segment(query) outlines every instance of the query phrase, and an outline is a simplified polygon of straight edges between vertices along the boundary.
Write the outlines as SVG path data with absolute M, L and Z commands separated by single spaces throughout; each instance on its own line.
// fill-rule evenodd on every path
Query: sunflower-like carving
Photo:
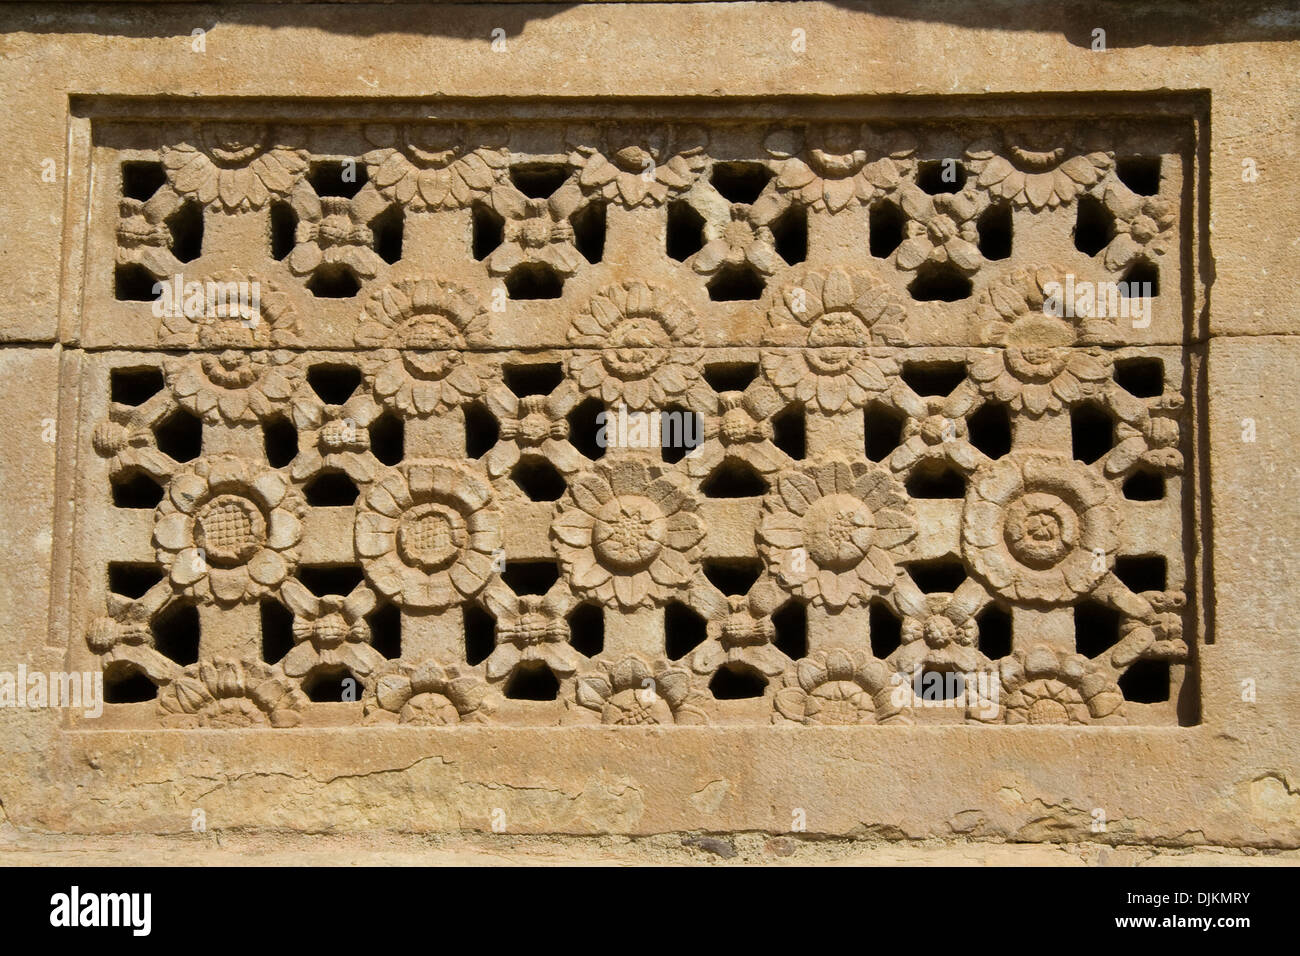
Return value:
M 261 726 L 292 727 L 301 723 L 301 709 L 307 702 L 307 696 L 277 669 L 258 661 L 216 660 L 197 663 L 186 668 L 161 690 L 158 699 L 158 708 L 164 725 L 174 727 L 203 727 L 237 729 Z
M 364 571 L 374 589 L 404 608 L 444 609 L 480 592 L 494 572 L 494 561 L 502 542 L 501 520 L 486 479 L 454 462 L 434 459 L 408 461 L 379 475 L 359 500 L 354 527 L 354 543 Z
M 834 648 L 797 661 L 783 686 L 774 696 L 773 723 L 790 722 L 807 725 L 854 725 L 889 721 L 900 717 L 900 709 L 895 702 L 889 667 L 867 655 Z
M 217 122 L 199 126 L 197 144 L 184 142 L 162 148 L 161 158 L 169 181 L 178 194 L 231 213 L 262 209 L 273 198 L 286 198 L 307 170 L 307 153 L 303 150 L 271 145 L 267 128 L 257 124 Z
M 434 660 L 421 663 L 393 663 L 374 681 L 374 690 L 363 698 L 366 723 L 396 723 L 414 726 L 446 726 L 467 723 L 479 724 L 487 722 L 493 709 L 486 685 L 477 677 L 461 673 L 456 666 L 444 667 Z
M 599 715 L 600 723 L 625 726 L 691 724 L 707 724 L 707 718 L 700 704 L 703 696 L 693 687 L 690 671 L 661 660 L 650 664 L 638 657 L 629 656 L 615 663 L 602 662 L 603 671 L 579 676 L 575 688 L 575 702 L 582 708 Z M 575 717 L 582 717 L 582 711 L 575 711 Z
M 1008 200 L 1018 207 L 1028 206 L 1035 211 L 1067 205 L 1086 189 L 1096 184 L 1113 164 L 1111 155 L 1102 151 L 1083 152 L 1061 145 L 1044 146 L 1030 142 L 1031 137 L 1027 132 L 1023 142 L 1009 142 L 1003 154 L 996 154 L 991 150 L 977 147 L 967 152 L 972 166 L 978 174 L 976 186 L 993 196 Z
M 163 360 L 165 380 L 179 404 L 200 417 L 207 424 L 251 424 L 264 420 L 282 409 L 293 393 L 303 374 L 294 354 L 285 350 L 258 350 L 226 349 L 219 352 L 168 357 Z
M 358 345 L 378 350 L 368 356 L 363 366 L 367 383 L 384 405 L 406 415 L 423 416 L 454 409 L 480 395 L 483 385 L 473 367 L 465 361 L 463 350 L 485 341 L 488 317 L 472 294 L 454 285 L 430 279 L 402 279 L 374 293 L 366 303 L 355 338 Z
M 692 185 L 706 161 L 702 133 L 695 128 L 681 129 L 656 124 L 623 127 L 604 137 L 608 142 L 601 148 L 590 144 L 595 140 L 590 130 L 574 130 L 570 137 L 579 142 L 570 153 L 569 162 L 579 169 L 578 182 L 583 192 L 629 208 L 657 206 L 688 189 Z
M 395 200 L 413 211 L 468 208 L 476 199 L 484 197 L 502 179 L 508 164 L 507 152 L 493 140 L 500 138 L 489 134 L 479 146 L 470 142 L 465 128 L 458 124 L 411 124 L 407 125 L 373 124 L 365 128 L 365 136 L 376 148 L 363 155 L 370 181 L 385 198 Z
M 897 562 L 902 548 L 917 534 L 915 516 L 901 484 L 885 468 L 868 463 L 831 459 L 809 463 L 782 475 L 765 501 L 758 531 L 760 553 L 783 588 L 811 603 L 835 611 L 862 604 L 865 600 L 892 587 L 899 573 Z
M 833 124 L 825 127 L 809 130 L 805 135 L 798 131 L 783 129 L 769 132 L 764 144 L 769 153 L 781 162 L 773 195 L 793 198 L 812 209 L 835 213 L 854 203 L 867 203 L 899 185 L 910 168 L 911 144 L 902 140 L 886 142 L 859 125 Z M 760 203 L 759 214 L 767 213 Z
M 296 566 L 305 503 L 280 474 L 231 455 L 202 458 L 174 474 L 156 511 L 153 538 L 156 556 L 177 592 L 226 605 L 258 599 L 275 591 Z
M 996 592 L 1008 598 L 1049 605 L 1064 604 L 1092 591 L 1106 577 L 1119 541 L 1115 530 L 1118 517 L 1111 487 L 1095 470 L 1064 456 L 1036 452 L 1009 456 L 981 467 L 971 476 L 963 516 L 963 553 L 972 570 Z
M 1009 724 L 1035 724 L 1040 725 L 1104 723 L 1124 723 L 1122 694 L 1107 670 L 1079 655 L 1060 651 L 1044 645 L 1037 645 L 1005 659 L 1000 667 L 1001 707 L 982 719 L 999 720 Z
M 597 395 L 608 405 L 622 404 L 635 411 L 661 410 L 675 401 L 681 401 L 698 382 L 699 338 L 695 318 L 685 304 L 665 290 L 637 280 L 607 287 L 594 296 L 586 310 L 574 319 L 568 331 L 568 341 L 580 349 L 569 358 L 569 372 L 584 392 Z
M 872 398 L 888 389 L 887 367 L 867 352 L 867 345 L 902 344 L 902 309 L 885 286 L 870 276 L 836 268 L 824 273 L 811 271 L 783 286 L 775 296 L 768 312 L 769 327 L 763 342 L 772 347 L 764 350 L 762 357 L 763 372 L 783 398 L 829 414 L 865 406 Z
M 1019 270 L 992 283 L 981 297 L 974 316 L 977 337 L 988 345 L 1003 346 L 971 360 L 968 374 L 981 393 L 1008 404 L 1013 410 L 1036 418 L 1088 397 L 1100 394 L 1110 376 L 1110 360 L 1099 350 L 1074 347 L 1108 339 L 1114 334 L 1114 325 L 1106 320 L 1065 316 L 1058 297 L 1064 293 L 1057 270 L 1044 269 L 1033 272 Z
M 573 478 L 551 529 L 553 544 L 572 588 L 609 606 L 617 605 L 624 609 L 660 605 L 690 583 L 695 574 L 705 524 L 696 512 L 697 505 L 682 477 L 670 468 L 636 458 L 607 463 L 601 462 Z

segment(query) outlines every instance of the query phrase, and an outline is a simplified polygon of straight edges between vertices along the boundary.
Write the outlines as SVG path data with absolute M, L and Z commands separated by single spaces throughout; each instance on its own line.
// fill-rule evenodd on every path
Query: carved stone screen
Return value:
M 1273 0 L 1086 5 L 862 2 L 150 3 L 0 5 L 6 189 L 0 190 L 0 488 L 0 860 L 347 862 L 405 853 L 637 862 L 1155 862 L 1300 856 L 1299 530 L 1296 152 L 1295 11 Z
M 917 108 L 859 99 L 830 104 L 453 104 L 434 112 L 392 101 L 297 109 L 87 103 L 85 241 L 71 579 L 83 598 L 67 615 L 74 669 L 102 669 L 109 705 L 94 729 L 409 725 L 455 726 L 931 724 L 1193 725 L 1200 719 L 1196 645 L 1202 640 L 1202 543 L 1196 531 L 1196 357 L 1188 351 L 1201 295 L 1196 266 L 1198 114 L 1194 102 L 1151 98 L 1034 103 L 936 98 Z

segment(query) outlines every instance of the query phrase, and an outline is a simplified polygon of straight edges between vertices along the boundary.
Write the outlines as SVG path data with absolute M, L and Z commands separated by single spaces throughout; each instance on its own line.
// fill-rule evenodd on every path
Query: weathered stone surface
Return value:
M 854 853 L 852 840 L 1098 842 L 1136 863 L 1144 846 L 1300 847 L 1291 540 L 1298 532 L 1293 395 L 1297 208 L 1284 164 L 1296 147 L 1296 89 L 1278 62 L 1300 37 L 1268 4 L 1212 20 L 1189 4 L 1151 4 L 1114 24 L 1044 6 L 1017 6 L 1015 30 L 956 2 L 930 20 L 829 3 L 368 7 L 234 7 L 213 27 L 184 6 L 68 5 L 62 20 L 13 6 L 0 35 L 10 177 L 2 262 L 6 486 L 3 671 L 102 673 L 110 697 L 101 716 L 74 709 L 0 707 L 0 796 L 15 855 L 64 852 L 52 834 L 184 833 L 196 818 L 223 832 L 551 835 L 540 855 L 804 861 Z M 604 833 L 666 843 L 600 845 L 582 841 Z

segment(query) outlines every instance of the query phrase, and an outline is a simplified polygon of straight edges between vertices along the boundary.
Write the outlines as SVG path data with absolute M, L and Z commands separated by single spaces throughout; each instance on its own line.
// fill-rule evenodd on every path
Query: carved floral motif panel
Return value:
M 664 121 L 528 116 L 389 121 L 96 120 L 83 300 L 76 566 L 86 605 L 73 613 L 73 661 L 104 669 L 117 726 L 695 724 L 1185 724 L 1197 721 L 1193 406 L 1192 123 L 1174 118 L 839 117 L 799 122 L 667 110 Z

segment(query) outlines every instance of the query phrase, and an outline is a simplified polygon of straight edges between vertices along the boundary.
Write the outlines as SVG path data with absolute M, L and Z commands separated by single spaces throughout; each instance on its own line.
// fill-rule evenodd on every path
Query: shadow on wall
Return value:
M 190 36 L 195 28 L 210 30 L 221 23 L 295 28 L 361 36 L 387 33 L 488 39 L 497 28 L 507 37 L 518 36 L 530 21 L 549 19 L 581 3 L 426 3 L 404 0 L 382 4 L 348 0 L 328 4 L 300 3 L 257 4 L 163 3 L 106 4 L 84 3 L 7 4 L 0 16 L 0 30 L 39 33 L 78 33 L 133 37 Z M 1094 45 L 1094 29 L 1104 29 L 1106 48 L 1153 46 L 1197 46 L 1256 41 L 1300 40 L 1300 9 L 1282 0 L 1237 0 L 1231 3 L 1211 3 L 1198 0 L 1097 0 L 1088 14 L 1076 13 L 1057 0 L 822 0 L 814 4 L 768 4 L 787 8 L 792 19 L 801 6 L 830 6 L 905 21 L 1063 35 L 1071 44 L 1086 48 Z M 754 3 L 735 2 L 736 17 L 752 16 Z M 673 0 L 684 4 L 708 0 Z

